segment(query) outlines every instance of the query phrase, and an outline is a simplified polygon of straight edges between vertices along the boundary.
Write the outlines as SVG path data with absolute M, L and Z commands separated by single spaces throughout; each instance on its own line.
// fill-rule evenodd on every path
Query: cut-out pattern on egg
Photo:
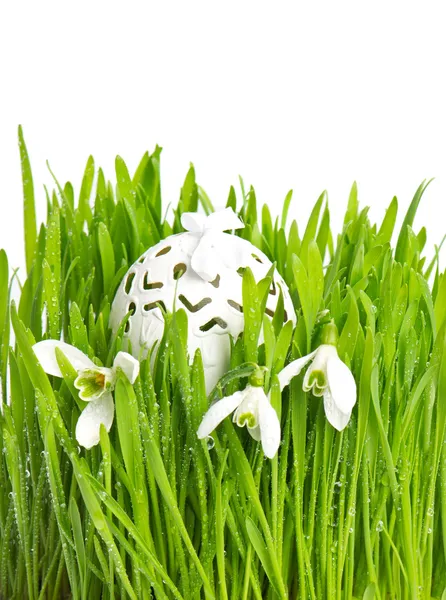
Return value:
M 115 331 L 127 313 L 131 313 L 125 329 L 124 340 L 130 342 L 132 353 L 139 358 L 145 355 L 162 337 L 164 326 L 163 312 L 181 308 L 188 314 L 188 350 L 191 361 L 197 349 L 201 350 L 206 379 L 206 386 L 208 393 L 229 367 L 230 349 L 229 334 L 235 338 L 243 331 L 244 325 L 242 290 L 242 279 L 245 268 L 250 267 L 257 283 L 266 276 L 272 265 L 268 258 L 248 241 L 229 234 L 219 233 L 220 257 L 217 276 L 209 282 L 193 271 L 191 260 L 201 239 L 196 233 L 187 232 L 171 236 L 145 252 L 129 270 L 119 288 L 112 306 L 111 317 L 112 326 Z M 286 284 L 276 272 L 269 292 L 265 312 L 271 319 L 274 315 L 279 297 L 279 287 L 283 294 L 286 319 L 295 319 L 295 314 Z

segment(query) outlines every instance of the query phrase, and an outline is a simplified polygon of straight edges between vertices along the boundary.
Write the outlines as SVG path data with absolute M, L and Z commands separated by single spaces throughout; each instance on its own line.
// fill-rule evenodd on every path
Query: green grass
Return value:
M 446 598 L 446 276 L 438 270 L 438 255 L 429 263 L 423 255 L 427 231 L 413 231 L 413 221 L 426 184 L 418 188 L 399 232 L 395 231 L 397 200 L 392 201 L 380 225 L 370 224 L 366 209 L 359 209 L 356 185 L 351 189 L 342 233 L 333 239 L 326 194 L 320 196 L 305 227 L 286 221 L 291 194 L 285 200 L 283 214 L 274 220 L 267 206 L 258 211 L 254 190 L 230 191 L 227 205 L 236 209 L 247 226 L 237 233 L 265 251 L 289 285 L 297 315 L 297 327 L 285 326 L 279 309 L 273 321 L 263 320 L 265 344 L 257 345 L 261 319 L 247 319 L 245 335 L 233 343 L 231 369 L 251 360 L 268 367 L 267 384 L 272 386 L 272 402 L 281 418 L 282 442 L 277 458 L 265 460 L 260 445 L 228 419 L 213 434 L 215 445 L 197 439 L 196 431 L 207 406 L 201 356 L 197 352 L 190 367 L 183 341 L 188 327 L 184 311 L 170 316 L 152 374 L 145 360 L 134 387 L 121 377 L 115 390 L 116 420 L 109 434 L 102 430 L 100 445 L 88 451 L 78 449 L 73 433 L 82 405 L 73 384 L 75 374 L 67 362 L 64 379 L 48 378 L 34 358 L 31 344 L 46 337 L 63 338 L 109 366 L 122 341 L 108 330 L 110 303 L 126 270 L 146 249 L 168 235 L 181 231 L 180 216 L 183 211 L 213 210 L 209 198 L 196 182 L 193 166 L 188 172 L 173 217 L 165 222 L 160 189 L 160 149 L 145 155 L 132 178 L 122 158 L 116 158 L 116 187 L 89 158 L 78 195 L 69 181 L 47 195 L 47 223 L 37 229 L 31 169 L 21 130 L 19 134 L 24 186 L 26 277 L 22 277 L 19 305 L 10 302 L 8 291 L 13 274 L 5 252 L 0 250 L 0 375 L 3 404 L 0 419 L 0 597 L 19 600 L 62 599 L 249 599 Z M 288 362 L 318 346 L 322 323 L 332 317 L 340 333 L 338 350 L 357 380 L 358 398 L 349 426 L 340 434 L 326 422 L 321 399 L 302 392 L 302 375 L 280 394 L 276 373 Z M 246 272 L 243 283 L 245 314 L 260 314 L 262 292 Z M 245 381 L 230 380 L 225 390 L 232 392 Z

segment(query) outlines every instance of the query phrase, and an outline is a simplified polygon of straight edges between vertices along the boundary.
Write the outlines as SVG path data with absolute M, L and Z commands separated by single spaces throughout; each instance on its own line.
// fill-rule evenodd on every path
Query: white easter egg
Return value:
M 230 358 L 230 336 L 237 338 L 244 328 L 242 289 L 243 268 L 250 267 L 257 283 L 266 276 L 272 265 L 269 259 L 257 248 L 249 242 L 236 236 L 220 232 L 208 236 L 205 252 L 217 276 L 210 282 L 192 268 L 194 254 L 202 238 L 200 234 L 188 231 L 168 237 L 145 252 L 130 268 L 117 291 L 111 310 L 111 324 L 115 333 L 127 313 L 132 313 L 126 325 L 123 343 L 130 342 L 124 349 L 130 349 L 136 359 L 146 355 L 163 336 L 164 320 L 160 305 L 170 312 L 180 308 L 186 311 L 188 319 L 188 350 L 191 362 L 197 349 L 201 350 L 205 374 L 207 393 L 211 390 L 222 375 L 228 370 Z M 276 271 L 267 299 L 266 314 L 270 317 L 274 316 L 281 289 L 284 298 L 285 321 L 290 319 L 295 323 L 295 313 L 288 289 L 282 277 Z

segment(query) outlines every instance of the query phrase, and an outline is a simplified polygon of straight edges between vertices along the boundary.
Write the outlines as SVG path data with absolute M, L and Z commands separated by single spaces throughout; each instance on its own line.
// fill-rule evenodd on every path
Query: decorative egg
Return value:
M 201 350 L 208 394 L 229 367 L 230 355 L 230 336 L 237 338 L 244 328 L 242 289 L 243 270 L 249 266 L 257 283 L 267 275 L 272 264 L 265 254 L 246 240 L 222 231 L 244 227 L 231 208 L 206 217 L 195 213 L 182 214 L 182 224 L 188 231 L 168 237 L 149 249 L 134 263 L 125 276 L 116 294 L 111 311 L 111 325 L 115 332 L 127 314 L 131 313 L 124 332 L 124 345 L 138 358 L 147 354 L 162 338 L 164 327 L 163 313 L 160 306 L 171 312 L 180 308 L 186 311 L 188 318 L 188 351 L 191 361 L 197 349 Z M 285 314 L 285 320 L 295 321 L 295 313 L 288 289 L 281 276 L 275 271 L 267 300 L 266 313 L 270 318 L 274 315 L 281 290 L 283 295 Z

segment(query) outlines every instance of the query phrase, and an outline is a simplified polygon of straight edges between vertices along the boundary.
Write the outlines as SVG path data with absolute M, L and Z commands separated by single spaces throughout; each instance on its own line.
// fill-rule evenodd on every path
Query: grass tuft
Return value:
M 114 186 L 89 157 L 78 196 L 69 181 L 47 194 L 48 220 L 37 230 L 31 168 L 21 128 L 19 138 L 24 194 L 26 275 L 17 307 L 10 299 L 11 269 L 5 252 L 0 249 L 0 389 L 3 400 L 0 421 L 0 597 L 31 600 L 198 599 L 405 599 L 446 598 L 446 274 L 439 271 L 438 254 L 428 264 L 423 253 L 427 231 L 413 229 L 415 216 L 428 182 L 418 188 L 399 231 L 395 230 L 398 205 L 394 197 L 380 225 L 370 223 L 366 209 L 360 209 L 356 184 L 352 186 L 341 234 L 333 237 L 326 193 L 319 196 L 306 226 L 286 222 L 292 193 L 287 194 L 281 216 L 274 220 L 267 205 L 258 210 L 254 189 L 241 187 L 241 199 L 231 187 L 227 205 L 234 208 L 247 226 L 236 233 L 251 241 L 270 258 L 289 285 L 298 325 L 284 324 L 283 298 L 272 321 L 263 315 L 270 277 L 257 284 L 248 268 L 243 275 L 244 334 L 232 344 L 231 370 L 222 383 L 229 394 L 243 386 L 255 362 L 266 366 L 272 402 L 281 419 L 282 441 L 277 457 L 265 460 L 260 445 L 228 419 L 206 440 L 198 440 L 196 430 L 212 396 L 206 399 L 201 354 L 189 358 L 183 341 L 187 335 L 187 319 L 184 310 L 169 316 L 153 369 L 145 359 L 134 387 L 120 375 L 115 390 L 116 417 L 110 433 L 102 429 L 100 444 L 88 451 L 78 448 L 73 433 L 83 405 L 73 384 L 74 372 L 61 355 L 64 379 L 47 377 L 33 355 L 32 345 L 43 338 L 62 338 L 109 366 L 121 344 L 120 336 L 113 338 L 108 326 L 111 302 L 124 273 L 143 251 L 181 229 L 180 214 L 202 208 L 208 215 L 213 209 L 210 199 L 197 182 L 193 166 L 188 170 L 172 219 L 163 219 L 160 180 L 160 148 L 144 155 L 133 177 L 122 158 L 117 156 Z M 302 391 L 302 375 L 281 393 L 276 374 L 290 361 L 319 346 L 322 326 L 332 317 L 339 332 L 339 356 L 354 372 L 359 396 L 349 426 L 340 434 L 326 420 L 321 399 Z

